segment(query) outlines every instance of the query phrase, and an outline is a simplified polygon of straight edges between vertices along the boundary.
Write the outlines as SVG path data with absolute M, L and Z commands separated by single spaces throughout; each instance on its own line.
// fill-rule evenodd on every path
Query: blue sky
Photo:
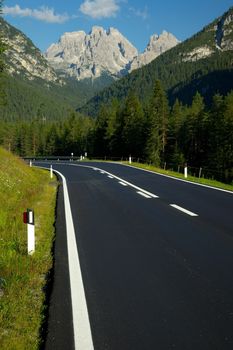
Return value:
M 233 0 L 147 0 L 143 1 L 135 0 L 68 0 L 64 1 L 54 0 L 4 0 L 5 12 L 5 18 L 8 22 L 24 32 L 34 43 L 38 47 L 44 52 L 52 42 L 57 42 L 60 36 L 65 32 L 83 30 L 88 33 L 94 24 L 102 26 L 106 29 L 110 27 L 115 27 L 140 51 L 144 50 L 148 42 L 151 35 L 155 33 L 159 34 L 164 30 L 173 33 L 178 39 L 183 41 L 200 30 L 207 24 L 225 12 L 233 4 Z

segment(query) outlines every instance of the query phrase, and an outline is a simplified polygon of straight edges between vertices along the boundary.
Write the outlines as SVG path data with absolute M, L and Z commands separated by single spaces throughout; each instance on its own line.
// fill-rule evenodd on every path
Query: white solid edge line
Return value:
M 170 206 L 189 215 L 193 217 L 197 217 L 198 215 L 190 211 L 175 204 L 170 204 Z
M 194 182 L 183 179 L 177 178 L 169 175 L 163 174 L 153 171 L 145 169 L 139 168 L 135 166 L 130 165 L 121 163 L 117 163 L 111 162 L 111 163 L 133 168 L 134 169 L 140 170 L 142 171 L 151 173 L 157 175 L 165 177 L 178 181 L 184 182 L 188 184 L 199 186 L 215 190 L 228 193 L 233 194 L 233 191 L 222 189 L 220 188 Z
M 138 194 L 148 199 L 151 198 L 152 198 L 152 197 L 142 192 L 138 191 L 137 192 Z
M 52 170 L 61 176 L 63 183 L 64 200 L 65 208 L 66 227 L 67 237 L 68 260 L 69 266 L 70 286 L 71 292 L 72 312 L 73 320 L 73 327 L 75 350 L 94 350 L 89 318 L 83 283 L 78 252 L 76 239 L 71 210 L 68 191 L 66 181 L 66 179 L 63 174 L 56 170 Z

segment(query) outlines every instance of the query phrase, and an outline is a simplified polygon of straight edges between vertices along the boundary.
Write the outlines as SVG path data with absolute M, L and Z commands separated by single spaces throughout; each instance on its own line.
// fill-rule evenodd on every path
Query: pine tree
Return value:
M 124 121 L 124 127 L 122 136 L 124 144 L 124 150 L 126 156 L 131 155 L 135 157 L 142 157 L 144 149 L 145 143 L 145 120 L 143 110 L 141 105 L 137 97 L 132 93 L 130 93 L 126 100 L 125 105 L 122 112 Z
M 166 158 L 173 164 L 180 165 L 184 163 L 184 156 L 182 150 L 181 151 L 182 146 L 183 136 L 181 132 L 182 130 L 182 126 L 184 122 L 184 118 L 183 107 L 179 100 L 177 98 L 172 108 L 170 115 L 168 129 L 168 143 L 166 149 Z
M 157 80 L 154 87 L 153 93 L 150 104 L 149 111 L 150 132 L 147 144 L 147 152 L 149 160 L 156 165 L 160 165 L 160 161 L 164 160 L 166 141 L 167 143 L 167 136 L 168 120 L 169 110 L 167 97 L 162 87 L 161 83 Z

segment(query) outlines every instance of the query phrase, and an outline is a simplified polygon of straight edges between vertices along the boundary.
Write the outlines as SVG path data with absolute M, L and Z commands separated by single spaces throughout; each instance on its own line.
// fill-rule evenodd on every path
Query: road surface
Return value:
M 109 163 L 91 163 L 63 164 L 55 161 L 53 168 L 59 171 L 66 179 L 85 295 L 92 343 L 95 350 L 164 350 L 172 349 L 189 350 L 218 350 L 233 349 L 233 194 L 187 183 L 122 165 Z M 63 195 L 62 188 L 59 196 L 57 234 L 55 253 L 55 274 L 48 325 L 48 333 L 45 349 L 75 349 L 74 335 L 79 331 L 74 321 L 74 333 L 72 327 L 72 302 L 69 278 Z M 76 274 L 76 265 L 70 274 Z M 42 166 L 51 166 L 47 162 Z M 85 349 L 91 349 L 89 344 Z

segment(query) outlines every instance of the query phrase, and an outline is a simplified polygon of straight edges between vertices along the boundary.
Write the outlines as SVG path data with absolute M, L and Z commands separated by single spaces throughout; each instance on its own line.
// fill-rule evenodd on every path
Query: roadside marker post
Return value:
M 32 161 L 30 159 L 30 167 L 32 167 Z
M 27 211 L 23 213 L 23 221 L 26 225 L 27 223 L 27 244 L 28 254 L 31 255 L 35 252 L 35 232 L 34 215 L 34 211 L 30 209 L 27 209 Z
M 184 177 L 187 178 L 188 176 L 188 169 L 187 165 L 185 165 L 184 170 Z
M 51 164 L 50 169 L 50 177 L 52 180 L 53 176 L 53 169 Z
M 129 164 L 133 163 L 132 162 L 132 159 L 130 155 L 129 157 Z

